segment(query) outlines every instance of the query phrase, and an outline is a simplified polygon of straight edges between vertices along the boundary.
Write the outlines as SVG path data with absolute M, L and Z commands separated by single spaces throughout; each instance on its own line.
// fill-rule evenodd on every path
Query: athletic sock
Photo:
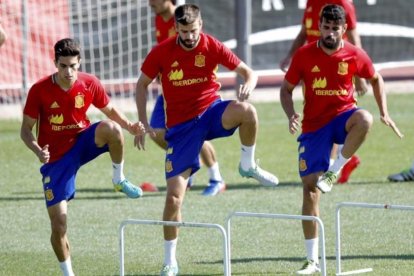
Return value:
M 307 255 L 307 259 L 315 262 L 318 263 L 319 256 L 318 255 L 318 246 L 319 246 L 318 242 L 318 238 L 313 238 L 315 239 L 309 239 L 305 240 L 305 244 Z
M 218 162 L 215 162 L 212 166 L 208 168 L 208 171 L 209 179 L 219 181 L 223 180 L 219 169 L 219 165 Z
M 165 240 L 164 243 L 164 249 L 165 253 L 164 258 L 164 264 L 167 265 L 173 266 L 177 265 L 176 256 L 176 250 L 177 242 L 177 238 L 173 240 Z
M 61 269 L 63 273 L 63 276 L 74 276 L 74 273 L 72 269 L 72 266 L 70 257 L 64 261 L 59 263 Z
M 330 166 L 328 170 L 333 172 L 337 174 L 348 161 L 350 159 L 348 158 L 343 157 L 342 153 L 340 152 L 339 151 L 337 159 L 335 159 L 334 163 Z
M 256 145 L 255 144 L 251 146 L 246 146 L 242 145 L 241 148 L 241 158 L 240 165 L 241 163 L 241 168 L 246 171 L 250 169 L 251 168 L 255 168 L 256 164 L 255 163 L 254 157 L 255 151 L 255 147 Z
M 124 162 L 123 160 L 120 164 L 112 163 L 113 171 L 113 182 L 115 183 L 119 183 L 125 179 L 124 173 L 123 172 L 123 168 Z
M 341 152 L 344 145 L 342 144 L 337 144 L 337 150 L 336 153 L 338 157 Z

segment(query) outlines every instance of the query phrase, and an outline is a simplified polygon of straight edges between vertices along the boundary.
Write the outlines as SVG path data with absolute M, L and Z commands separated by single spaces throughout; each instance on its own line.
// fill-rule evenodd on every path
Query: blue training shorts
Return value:
M 193 119 L 175 126 L 167 130 L 165 139 L 168 143 L 168 148 L 166 154 L 165 167 L 166 179 L 178 175 L 191 167 L 191 174 L 193 174 L 200 168 L 199 153 L 205 140 L 210 140 L 216 138 L 231 136 L 235 131 L 237 127 L 228 130 L 223 128 L 222 123 L 222 115 L 228 105 L 231 101 L 224 101 L 218 99 L 202 114 Z
M 153 109 L 150 121 L 150 124 L 151 128 L 156 129 L 166 129 L 165 123 L 165 118 L 164 101 L 164 97 L 160 94 L 157 98 L 156 102 Z
M 298 149 L 299 157 L 299 173 L 301 177 L 321 171 L 324 172 L 329 168 L 330 154 L 334 143 L 337 144 L 343 144 L 347 135 L 345 127 L 347 121 L 350 117 L 357 109 L 351 109 L 353 110 L 346 111 L 340 114 L 329 122 L 328 124 L 314 132 L 301 134 L 297 140 L 299 143 Z
M 60 159 L 54 162 L 44 164 L 40 169 L 42 176 L 43 187 L 47 208 L 64 200 L 71 200 L 75 195 L 75 180 L 78 169 L 83 165 L 87 163 L 103 153 L 108 152 L 108 145 L 98 148 L 95 143 L 95 129 L 99 123 L 95 123 L 79 134 L 76 142 L 72 148 Z

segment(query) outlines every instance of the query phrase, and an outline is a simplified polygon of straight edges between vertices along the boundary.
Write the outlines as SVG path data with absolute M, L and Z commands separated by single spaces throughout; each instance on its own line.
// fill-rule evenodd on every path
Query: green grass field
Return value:
M 114 192 L 111 183 L 111 167 L 109 155 L 102 156 L 79 171 L 76 198 L 69 203 L 68 233 L 71 244 L 73 267 L 77 275 L 119 275 L 118 229 L 120 222 L 127 218 L 161 220 L 165 194 L 165 185 L 163 169 L 163 152 L 148 140 L 146 152 L 135 150 L 131 137 L 127 137 L 125 172 L 128 178 L 138 184 L 144 181 L 151 181 L 159 186 L 160 192 L 146 194 L 142 199 L 132 200 Z M 196 175 L 196 186 L 187 193 L 183 208 L 183 220 L 189 222 L 217 223 L 224 226 L 228 214 L 234 211 L 291 214 L 300 214 L 302 198 L 302 188 L 297 172 L 296 136 L 288 134 L 286 119 L 279 102 L 255 104 L 259 113 L 260 125 L 256 157 L 260 159 L 261 166 L 277 174 L 281 182 L 278 188 L 264 188 L 250 180 L 242 179 L 238 174 L 239 150 L 238 135 L 214 141 L 223 175 L 228 186 L 226 192 L 210 199 L 199 194 L 207 181 L 207 173 L 204 167 Z M 19 121 L 0 121 L 0 156 L 2 173 L 0 179 L 0 231 L 0 275 L 60 275 L 58 264 L 49 242 L 50 228 L 43 198 L 39 170 L 40 164 L 19 138 Z M 321 217 L 325 226 L 328 275 L 335 275 L 335 241 L 334 220 L 336 204 L 343 201 L 413 205 L 414 183 L 388 183 L 385 176 L 409 166 L 412 162 L 414 149 L 413 137 L 414 101 L 412 94 L 391 94 L 388 99 L 390 114 L 405 135 L 401 141 L 389 128 L 380 123 L 378 112 L 373 96 L 366 96 L 360 100 L 360 106 L 369 110 L 374 114 L 375 124 L 367 140 L 359 152 L 362 162 L 348 184 L 335 186 L 332 192 L 321 197 Z M 370 209 L 344 209 L 341 216 L 343 228 L 342 237 L 343 271 L 372 267 L 374 271 L 369 275 L 413 275 L 414 263 L 414 213 L 406 211 Z M 305 252 L 300 221 L 247 218 L 234 218 L 232 222 L 232 275 L 292 275 L 303 263 Z M 217 230 L 196 228 L 181 228 L 177 254 L 181 275 L 223 275 L 221 236 Z M 125 271 L 127 275 L 158 275 L 163 259 L 163 240 L 161 226 L 128 226 L 125 233 L 126 247 Z M 297 110 L 302 109 L 297 102 Z

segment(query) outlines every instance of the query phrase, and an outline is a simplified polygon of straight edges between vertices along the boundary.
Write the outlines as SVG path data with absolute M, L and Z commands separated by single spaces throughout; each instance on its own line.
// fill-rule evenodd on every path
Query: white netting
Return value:
M 101 79 L 112 98 L 134 100 L 135 84 L 140 71 L 140 66 L 144 58 L 153 44 L 153 15 L 147 0 L 132 1 L 128 0 L 85 0 L 79 1 L 57 0 L 1 0 L 0 5 L 0 19 L 4 28 L 8 34 L 8 39 L 0 50 L 3 70 L 0 70 L 0 104 L 4 110 L 12 106 L 22 106 L 28 87 L 40 78 L 56 71 L 53 61 L 53 46 L 57 40 L 67 37 L 72 37 L 79 40 L 82 48 L 82 66 L 80 70 L 94 74 Z M 12 111 L 19 113 L 20 109 Z

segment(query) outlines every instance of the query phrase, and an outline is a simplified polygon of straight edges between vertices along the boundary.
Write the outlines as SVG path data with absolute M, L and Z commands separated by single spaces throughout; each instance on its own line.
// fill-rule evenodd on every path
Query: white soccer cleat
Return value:
M 296 274 L 299 275 L 311 275 L 315 273 L 317 273 L 321 271 L 318 263 L 312 260 L 306 260 L 306 261 L 300 270 L 296 271 Z
M 253 178 L 257 180 L 262 185 L 268 187 L 274 187 L 278 185 L 279 181 L 277 177 L 269 172 L 262 169 L 256 164 L 256 168 L 250 168 L 250 169 L 246 171 L 242 169 L 241 164 L 239 164 L 239 172 L 242 177 Z
M 316 184 L 318 189 L 323 193 L 325 193 L 330 192 L 333 186 L 337 179 L 337 174 L 331 171 L 328 171 L 323 174 L 323 175 L 319 177 L 317 184 Z

